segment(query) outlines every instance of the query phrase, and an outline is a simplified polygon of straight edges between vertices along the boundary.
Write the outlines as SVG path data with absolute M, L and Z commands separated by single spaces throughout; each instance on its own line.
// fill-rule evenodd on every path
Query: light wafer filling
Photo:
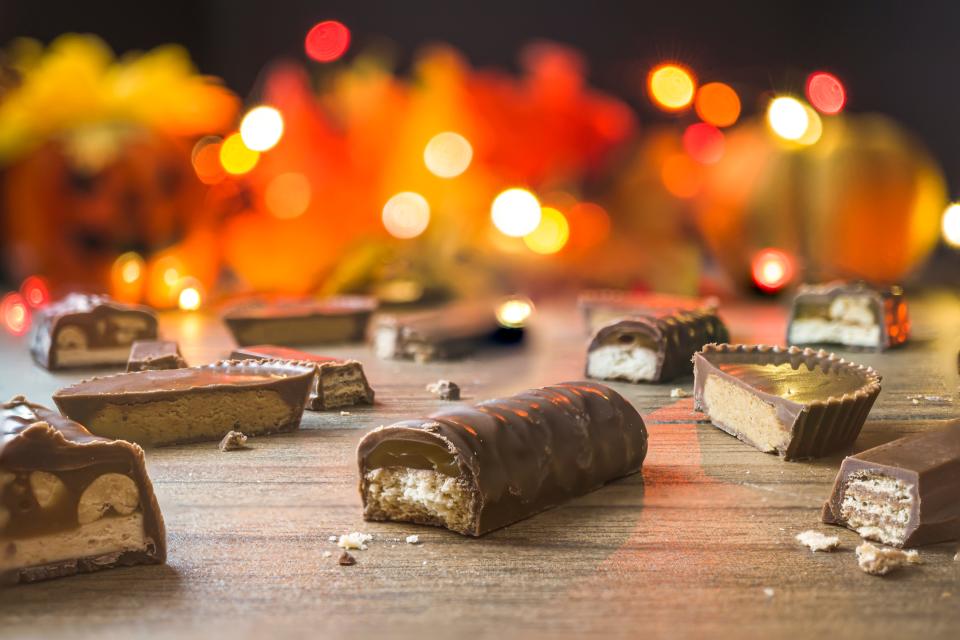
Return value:
M 847 478 L 840 506 L 840 516 L 849 528 L 854 530 L 864 538 L 892 545 L 901 546 L 906 540 L 906 531 L 914 506 L 913 486 L 875 470 L 857 471 Z
M 865 295 L 839 295 L 826 307 L 815 305 L 805 305 L 800 308 L 790 327 L 789 343 L 794 344 L 839 344 L 863 347 L 875 347 L 880 343 L 881 327 L 875 315 L 871 298 Z
M 365 517 L 378 520 L 404 521 L 442 526 L 455 531 L 467 531 L 471 526 L 472 498 L 471 493 L 460 478 L 444 474 L 435 470 L 398 467 L 376 468 L 366 472 Z

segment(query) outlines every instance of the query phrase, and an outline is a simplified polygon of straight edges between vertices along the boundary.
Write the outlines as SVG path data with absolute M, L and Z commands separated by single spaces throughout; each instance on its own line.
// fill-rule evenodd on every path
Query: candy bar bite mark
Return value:
M 595 334 L 588 348 L 586 373 L 588 377 L 609 380 L 624 380 L 630 382 L 663 382 L 691 373 L 690 358 L 706 343 L 727 341 L 728 334 L 725 326 L 713 312 L 675 312 L 659 317 L 648 316 L 620 320 L 602 328 Z
M 953 421 L 944 427 L 908 436 L 846 458 L 843 462 L 831 495 L 823 507 L 822 518 L 825 523 L 836 524 L 852 529 L 865 538 L 894 546 L 916 546 L 960 538 L 960 421 Z
M 251 436 L 296 430 L 315 374 L 314 365 L 280 361 L 228 360 L 201 367 L 129 373 L 89 379 L 57 391 L 53 398 L 63 414 L 86 425 L 90 431 L 105 437 L 120 438 L 152 446 L 221 439 L 226 431 L 237 430 Z
M 272 303 L 253 303 L 236 307 L 225 314 L 223 319 L 239 345 L 244 346 L 261 344 L 290 345 L 300 345 L 357 342 L 364 339 L 369 321 L 377 306 L 376 299 L 363 296 L 342 296 L 321 300 L 301 300 Z
M 38 312 L 30 340 L 31 355 L 38 364 L 51 370 L 67 368 L 119 365 L 127 362 L 131 344 L 137 340 L 148 340 L 157 338 L 157 320 L 152 310 L 146 307 L 119 303 L 106 296 L 73 293 Z
M 180 353 L 177 343 L 172 341 L 135 341 L 131 347 L 127 367 L 127 372 L 150 370 L 160 370 L 184 368 L 187 364 Z
M 787 342 L 793 345 L 816 344 L 837 344 L 854 347 L 884 349 L 900 345 L 907 340 L 910 327 L 906 302 L 901 288 L 895 287 L 885 290 L 878 290 L 861 283 L 835 282 L 823 285 L 804 285 L 798 292 L 794 300 L 788 332 Z
M 460 407 L 435 414 L 431 418 L 405 421 L 371 431 L 359 443 L 360 490 L 366 519 L 402 521 L 444 527 L 465 535 L 478 536 L 533 515 L 640 469 L 647 450 L 647 433 L 642 420 L 634 408 L 616 392 L 595 382 L 573 382 L 531 390 L 504 399 L 487 401 L 471 407 Z
M 0 406 L 0 550 L 0 583 L 29 582 L 118 566 L 165 562 L 165 534 L 163 520 L 145 469 L 142 449 L 128 442 L 108 440 L 94 436 L 80 425 L 46 408 L 18 397 Z
M 696 408 L 707 413 L 714 425 L 762 451 L 778 454 L 787 460 L 821 457 L 850 445 L 855 440 L 880 389 L 880 376 L 871 368 L 853 364 L 826 352 L 792 347 L 786 351 L 778 347 L 710 344 L 694 356 L 694 395 Z

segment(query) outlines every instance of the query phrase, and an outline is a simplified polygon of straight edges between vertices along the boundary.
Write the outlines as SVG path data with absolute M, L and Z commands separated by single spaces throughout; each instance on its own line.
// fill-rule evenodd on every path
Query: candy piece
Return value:
M 124 365 L 127 361 L 133 341 L 157 339 L 157 320 L 153 311 L 147 307 L 119 303 L 104 295 L 90 295 L 73 293 L 39 311 L 34 323 L 30 339 L 30 351 L 36 363 L 51 370 L 70 368 Z
M 777 453 L 786 460 L 821 457 L 845 448 L 854 442 L 880 390 L 880 376 L 871 368 L 854 364 L 823 351 L 793 347 L 786 349 L 757 345 L 711 345 L 694 355 L 694 395 L 696 408 L 707 413 L 715 426 L 764 452 Z
M 804 285 L 800 287 L 794 299 L 788 331 L 787 342 L 792 345 L 833 344 L 882 350 L 901 345 L 908 339 L 910 325 L 905 297 L 900 286 L 882 290 L 873 288 L 861 282 L 848 282 L 838 281 L 821 285 Z
M 177 343 L 173 341 L 135 341 L 131 348 L 127 364 L 127 372 L 150 370 L 159 370 L 183 368 L 188 366 L 180 353 Z
M 861 570 L 869 575 L 883 576 L 908 564 L 921 564 L 922 562 L 917 551 L 913 550 L 904 551 L 897 549 L 891 549 L 878 547 L 868 542 L 864 542 L 855 549 L 857 561 Z
M 320 300 L 298 300 L 269 303 L 254 302 L 233 308 L 224 314 L 223 318 L 239 346 L 266 344 L 291 346 L 300 345 L 358 342 L 364 339 L 369 321 L 377 306 L 376 299 L 363 296 L 341 296 Z
M 438 396 L 440 400 L 456 401 L 460 400 L 460 387 L 454 382 L 447 380 L 439 380 L 426 386 L 426 390 Z
M 426 419 L 410 420 L 372 430 L 359 443 L 360 490 L 366 519 L 403 521 L 444 527 L 464 535 L 479 536 L 555 506 L 571 498 L 594 490 L 611 481 L 640 470 L 647 448 L 647 431 L 637 411 L 615 391 L 594 382 L 572 382 L 522 392 L 512 397 L 446 410 Z
M 848 527 L 865 538 L 898 547 L 923 545 L 960 538 L 960 421 L 954 420 L 944 427 L 907 436 L 845 458 L 842 464 L 831 495 L 823 507 L 822 522 Z
M 163 563 L 166 557 L 166 542 L 163 519 L 145 468 L 143 451 L 139 446 L 120 440 L 109 440 L 92 435 L 81 425 L 20 396 L 0 406 L 0 583 L 29 582 L 120 566 Z
M 726 327 L 714 312 L 689 312 L 674 312 L 660 317 L 646 316 L 618 320 L 598 330 L 588 346 L 586 375 L 591 378 L 607 380 L 623 380 L 629 382 L 665 382 L 692 372 L 691 357 L 707 343 L 726 342 L 729 338 Z
M 591 335 L 601 328 L 617 320 L 642 316 L 658 317 L 672 314 L 679 311 L 715 313 L 719 305 L 718 299 L 714 297 L 693 297 L 658 293 L 609 290 L 589 290 L 581 293 L 578 298 L 578 305 L 583 313 L 585 322 Z
M 227 360 L 204 366 L 170 370 L 134 372 L 88 379 L 57 391 L 52 397 L 63 414 L 86 425 L 91 432 L 104 437 L 120 438 L 152 446 L 221 439 L 229 430 L 236 430 L 252 436 L 298 429 L 307 396 L 315 375 L 314 366 L 282 361 Z
M 320 411 L 346 406 L 373 405 L 375 394 L 365 376 L 362 365 L 359 361 L 315 355 L 287 348 L 270 345 L 260 345 L 232 351 L 231 359 L 274 359 L 294 361 L 300 364 L 311 363 L 316 364 L 316 373 L 306 408 L 313 411 Z

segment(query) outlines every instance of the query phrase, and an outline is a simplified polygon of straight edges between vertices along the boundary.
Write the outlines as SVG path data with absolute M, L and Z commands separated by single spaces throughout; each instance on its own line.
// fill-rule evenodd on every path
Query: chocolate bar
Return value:
M 954 420 L 943 427 L 907 436 L 845 458 L 842 464 L 830 497 L 823 506 L 822 522 L 848 527 L 867 539 L 898 547 L 913 547 L 960 538 L 960 420 Z
M 679 311 L 715 313 L 719 305 L 717 297 L 693 297 L 659 293 L 612 290 L 587 290 L 578 295 L 578 305 L 583 314 L 586 325 L 591 335 L 595 333 L 601 328 L 617 320 L 641 316 L 650 316 L 657 317 L 669 315 Z
M 787 343 L 793 345 L 837 344 L 852 347 L 870 348 L 880 350 L 898 346 L 907 341 L 910 329 L 907 305 L 903 291 L 899 286 L 881 290 L 859 282 L 838 281 L 820 285 L 802 285 L 794 298 L 788 329 Z
M 347 360 L 315 355 L 287 348 L 270 345 L 260 345 L 232 351 L 230 358 L 235 360 L 252 359 L 276 359 L 294 361 L 303 364 L 311 363 L 317 367 L 306 408 L 313 411 L 319 411 L 341 407 L 374 403 L 374 391 L 367 382 L 361 363 L 355 360 Z
M 549 509 L 573 497 L 588 493 L 615 479 L 639 471 L 647 451 L 647 433 L 640 415 L 622 396 L 607 387 L 593 382 L 570 382 L 522 392 L 511 397 L 443 411 L 425 419 L 410 420 L 375 429 L 362 438 L 358 448 L 361 493 L 365 519 L 401 521 L 444 527 L 465 535 L 478 536 Z
M 63 414 L 85 425 L 91 432 L 104 437 L 126 439 L 148 447 L 221 439 L 228 431 L 235 430 L 250 435 L 292 431 L 298 428 L 307 397 L 315 376 L 315 366 L 283 361 L 227 360 L 204 366 L 169 370 L 133 372 L 88 379 L 59 390 L 52 397 Z
M 375 298 L 360 296 L 341 296 L 320 300 L 296 300 L 271 303 L 252 303 L 233 308 L 224 314 L 223 318 L 238 345 L 243 346 L 270 344 L 288 346 L 356 342 L 363 341 L 371 317 L 377 306 Z
M 143 450 L 133 443 L 96 437 L 79 424 L 20 396 L 0 406 L 0 584 L 36 581 L 121 566 L 164 563 L 166 558 L 166 540 L 163 519 L 145 468 Z
M 726 327 L 714 311 L 677 311 L 660 317 L 644 316 L 618 320 L 598 330 L 588 345 L 586 375 L 591 378 L 607 380 L 623 380 L 629 382 L 665 382 L 692 372 L 691 359 L 694 353 L 709 343 L 729 341 L 729 336 Z
M 185 368 L 187 364 L 181 354 L 177 343 L 173 341 L 135 341 L 132 345 L 127 363 L 127 372 L 150 370 L 159 370 Z
M 786 460 L 821 457 L 845 448 L 855 441 L 880 390 L 881 377 L 871 368 L 855 364 L 821 350 L 750 345 L 708 344 L 694 356 L 694 396 L 696 408 L 707 413 L 715 426 L 764 452 L 776 453 Z
M 96 367 L 126 364 L 133 341 L 157 339 L 157 319 L 152 309 L 142 306 L 121 304 L 104 295 L 91 295 L 72 293 L 38 312 L 30 339 L 30 351 L 37 364 L 51 370 L 81 367 Z
M 401 315 L 382 316 L 378 318 L 373 332 L 374 350 L 378 357 L 388 359 L 411 359 L 417 362 L 457 359 L 471 354 L 481 347 L 496 344 L 512 344 L 522 341 L 525 329 L 521 326 L 506 327 L 499 322 L 493 305 L 481 303 L 460 303 L 437 309 Z

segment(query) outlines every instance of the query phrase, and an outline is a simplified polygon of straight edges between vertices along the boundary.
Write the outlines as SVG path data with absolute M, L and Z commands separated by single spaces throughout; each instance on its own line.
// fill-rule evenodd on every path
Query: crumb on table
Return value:
M 225 452 L 244 449 L 248 448 L 247 443 L 248 437 L 241 432 L 232 430 L 227 432 L 218 445 L 221 452 Z
M 426 386 L 426 390 L 438 396 L 442 400 L 460 400 L 460 387 L 454 382 L 447 380 L 439 380 Z
M 417 535 L 410 535 L 405 538 L 405 543 L 414 545 L 419 544 L 419 536 Z
M 343 551 L 338 560 L 339 565 L 344 566 L 351 566 L 356 564 L 356 560 L 347 550 Z
M 840 546 L 840 540 L 838 536 L 828 536 L 814 530 L 808 530 L 794 536 L 796 540 L 809 548 L 812 552 L 823 551 L 832 551 L 836 549 Z
M 368 547 L 366 543 L 373 539 L 373 536 L 369 534 L 358 532 L 353 532 L 340 536 L 337 542 L 338 546 L 344 549 L 353 549 L 366 550 Z
M 922 563 L 917 550 L 905 550 L 878 547 L 866 541 L 856 548 L 856 555 L 859 567 L 867 574 L 880 576 L 885 575 L 907 564 L 918 564 Z
M 671 390 L 670 395 L 671 398 L 684 398 L 689 397 L 689 393 L 683 389 L 678 387 Z

